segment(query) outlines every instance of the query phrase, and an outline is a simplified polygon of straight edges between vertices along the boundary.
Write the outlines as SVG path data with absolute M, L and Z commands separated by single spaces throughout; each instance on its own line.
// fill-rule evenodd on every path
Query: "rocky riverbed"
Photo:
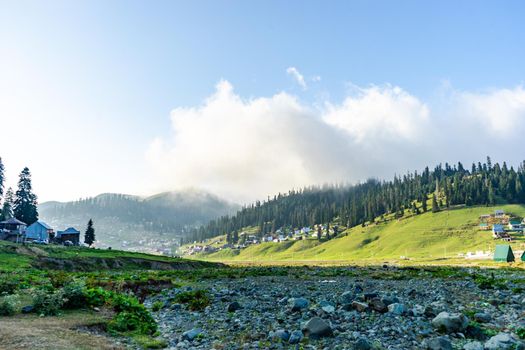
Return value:
M 158 322 L 161 335 L 173 349 L 441 349 L 493 350 L 498 349 L 524 349 L 525 325 L 525 274 L 520 271 L 479 271 L 463 270 L 453 273 L 430 273 L 423 270 L 402 270 L 385 266 L 377 270 L 350 268 L 346 274 L 339 269 L 332 276 L 329 269 L 309 269 L 284 275 L 249 276 L 236 279 L 225 278 L 207 279 L 177 288 L 169 289 L 144 301 Z

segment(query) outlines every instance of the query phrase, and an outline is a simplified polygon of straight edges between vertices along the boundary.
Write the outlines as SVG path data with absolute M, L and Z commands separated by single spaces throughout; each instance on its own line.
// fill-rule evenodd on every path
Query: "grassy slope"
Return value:
M 86 259 L 93 258 L 116 259 L 116 258 L 135 259 L 139 259 L 158 262 L 173 263 L 177 263 L 184 262 L 184 259 L 155 255 L 117 250 L 112 250 L 94 249 L 79 247 L 68 247 L 48 245 L 49 246 L 29 244 L 25 246 L 5 241 L 0 241 L 0 271 L 11 271 L 19 269 L 26 269 L 31 267 L 32 262 L 42 256 L 51 258 L 66 259 L 82 258 Z
M 483 207 L 461 208 L 435 213 L 426 213 L 363 228 L 359 226 L 349 229 L 337 238 L 327 242 L 320 243 L 315 240 L 291 241 L 283 243 L 265 243 L 249 247 L 239 252 L 226 250 L 205 256 L 198 257 L 211 260 L 254 261 L 330 260 L 371 261 L 386 259 L 399 259 L 401 255 L 420 260 L 456 257 L 458 253 L 480 250 L 493 250 L 495 245 L 503 242 L 493 240 L 490 231 L 478 231 L 478 217 L 482 214 L 490 213 L 500 208 L 508 212 L 521 217 L 525 216 L 525 205 L 504 205 L 495 207 Z M 525 239 L 518 236 L 517 240 L 512 243 L 514 250 L 523 250 Z

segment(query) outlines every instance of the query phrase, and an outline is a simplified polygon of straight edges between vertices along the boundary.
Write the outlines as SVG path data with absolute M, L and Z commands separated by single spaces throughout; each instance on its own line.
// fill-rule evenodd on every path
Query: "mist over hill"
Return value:
M 102 194 L 95 197 L 68 202 L 45 202 L 39 205 L 40 219 L 48 223 L 56 230 L 63 230 L 71 225 L 83 232 L 88 221 L 91 217 L 95 222 L 96 236 L 99 246 L 107 246 L 144 251 L 166 250 L 166 252 L 193 228 L 203 224 L 214 218 L 235 212 L 239 206 L 222 199 L 210 193 L 194 189 L 180 191 L 164 192 L 145 198 L 132 195 L 108 193 Z

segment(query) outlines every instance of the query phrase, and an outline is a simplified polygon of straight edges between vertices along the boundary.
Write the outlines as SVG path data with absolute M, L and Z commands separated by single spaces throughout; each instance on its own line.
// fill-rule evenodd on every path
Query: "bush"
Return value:
M 516 333 L 520 339 L 525 339 L 525 328 L 521 327 L 516 330 Z
M 18 287 L 18 283 L 19 282 L 14 279 L 4 277 L 0 279 L 0 295 L 13 294 L 15 293 Z
M 164 305 L 165 304 L 161 301 L 157 301 L 152 304 L 152 311 L 156 312 L 160 310 L 161 310 Z
M 0 298 L 0 316 L 10 316 L 15 315 L 18 304 L 18 296 L 16 295 L 9 295 L 2 298 Z
M 59 315 L 58 314 L 64 303 L 64 300 L 62 290 L 57 290 L 53 292 L 49 292 L 41 289 L 39 289 L 34 292 L 33 297 L 33 307 L 35 312 L 47 316 Z
M 84 280 L 75 280 L 65 285 L 62 289 L 62 292 L 64 300 L 64 305 L 63 305 L 65 309 L 74 309 L 83 307 L 87 306 L 87 302 L 86 287 Z
M 210 303 L 209 297 L 206 291 L 202 290 L 197 290 L 193 291 L 184 292 L 180 293 L 175 296 L 174 301 L 180 303 L 187 304 L 189 309 L 193 311 L 197 311 L 205 309 Z
M 122 294 L 114 294 L 111 299 L 111 304 L 116 312 L 118 313 L 113 320 L 109 322 L 108 327 L 109 331 L 114 333 L 123 332 L 134 332 L 151 335 L 157 331 L 157 324 L 147 309 L 134 297 Z
M 109 300 L 112 294 L 111 292 L 107 291 L 100 287 L 96 287 L 98 288 L 92 288 L 88 289 L 85 291 L 86 299 L 86 303 L 87 305 L 96 307 L 105 305 Z

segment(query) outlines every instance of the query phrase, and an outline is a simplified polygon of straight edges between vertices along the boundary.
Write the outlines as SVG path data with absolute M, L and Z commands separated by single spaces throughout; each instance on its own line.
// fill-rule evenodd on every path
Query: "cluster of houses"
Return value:
M 185 248 L 182 255 L 193 255 L 201 253 L 211 253 L 226 249 L 243 249 L 251 245 L 267 242 L 279 243 L 292 240 L 317 239 L 317 232 L 319 228 L 321 229 L 322 237 L 327 236 L 328 233 L 333 234 L 334 233 L 333 228 L 329 228 L 329 233 L 327 229 L 326 225 L 314 225 L 313 229 L 309 227 L 305 227 L 288 231 L 282 228 L 277 229 L 274 233 L 267 233 L 261 237 L 247 232 L 241 232 L 239 235 L 240 239 L 238 244 L 232 244 L 230 243 L 222 244 L 218 241 L 213 244 L 198 244 L 196 243 Z
M 503 210 L 496 210 L 493 214 L 489 214 L 481 215 L 479 219 L 480 219 L 479 228 L 481 230 L 487 231 L 491 230 L 493 235 L 493 239 L 501 239 L 508 242 L 512 241 L 512 237 L 510 233 L 519 233 L 523 234 L 525 227 L 525 219 L 521 220 L 516 218 L 512 218 L 511 216 L 506 214 Z
M 23 222 L 15 218 L 10 218 L 10 219 L 0 222 L 0 240 L 4 240 L 19 243 L 26 243 L 49 244 L 51 243 L 69 246 L 80 244 L 80 232 L 74 228 L 70 227 L 62 231 L 58 231 L 55 233 L 54 229 L 44 222 L 42 221 L 37 221 L 30 225 L 29 226 Z

